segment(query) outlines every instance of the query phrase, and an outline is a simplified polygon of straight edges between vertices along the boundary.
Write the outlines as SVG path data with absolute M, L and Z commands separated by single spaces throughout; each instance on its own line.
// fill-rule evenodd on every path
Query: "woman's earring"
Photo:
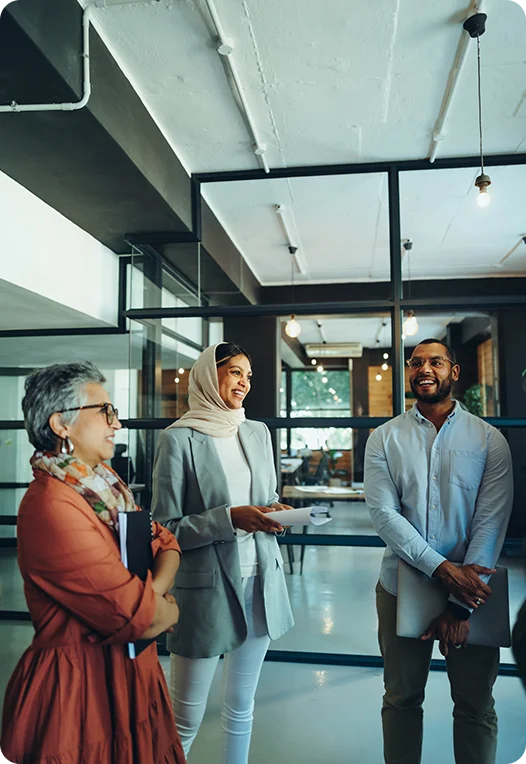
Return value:
M 62 440 L 61 447 L 61 453 L 65 455 L 72 455 L 74 451 L 74 447 L 72 443 L 68 437 L 67 436 Z

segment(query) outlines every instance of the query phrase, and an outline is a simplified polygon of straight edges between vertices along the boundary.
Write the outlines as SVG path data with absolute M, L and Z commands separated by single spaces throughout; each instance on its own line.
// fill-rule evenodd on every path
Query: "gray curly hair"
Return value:
M 36 449 L 44 451 L 54 451 L 58 445 L 59 439 L 48 424 L 52 414 L 65 409 L 85 405 L 87 401 L 85 386 L 90 383 L 104 384 L 106 379 L 93 363 L 87 361 L 64 364 L 56 364 L 37 371 L 28 376 L 25 382 L 25 395 L 22 402 L 25 424 L 29 439 Z M 79 415 L 79 411 L 72 411 L 61 414 L 64 424 L 72 424 Z

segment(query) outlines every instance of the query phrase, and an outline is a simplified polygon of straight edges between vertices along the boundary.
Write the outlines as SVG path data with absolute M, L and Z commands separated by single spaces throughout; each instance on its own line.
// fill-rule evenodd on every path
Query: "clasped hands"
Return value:
M 288 505 L 277 502 L 269 506 L 254 506 L 250 505 L 244 506 L 230 507 L 230 514 L 233 526 L 249 533 L 260 531 L 271 533 L 280 532 L 284 530 L 283 526 L 271 518 L 268 514 L 276 511 L 293 509 Z
M 480 579 L 479 575 L 491 575 L 497 570 L 474 564 L 469 564 L 458 567 L 445 560 L 435 571 L 433 576 L 439 579 L 453 596 L 469 608 L 476 609 L 485 603 L 487 599 L 492 593 L 491 588 Z M 439 648 L 442 655 L 447 656 L 450 647 L 461 647 L 466 645 L 470 629 L 469 621 L 456 618 L 451 612 L 447 610 L 433 621 L 420 639 L 425 640 L 437 638 L 439 642 Z

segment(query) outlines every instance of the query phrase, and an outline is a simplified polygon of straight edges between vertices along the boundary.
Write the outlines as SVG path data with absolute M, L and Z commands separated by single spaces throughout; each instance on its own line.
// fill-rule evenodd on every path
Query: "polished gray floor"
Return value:
M 382 679 L 380 670 L 274 663 L 266 662 L 264 666 L 257 695 L 250 764 L 379 764 L 383 761 L 380 719 Z M 446 674 L 432 673 L 429 680 L 425 705 L 425 732 L 423 764 L 453 764 L 451 705 Z M 508 764 L 518 761 L 526 748 L 526 699 L 519 680 L 512 678 L 499 678 L 495 691 L 497 710 L 500 716 L 500 731 L 497 764 Z M 219 703 L 220 691 L 220 664 L 212 689 L 206 716 L 188 760 L 188 764 L 219 764 L 221 740 Z
M 265 662 L 257 698 L 256 716 L 250 762 L 296 763 L 367 764 L 382 761 L 379 713 L 382 693 L 381 671 L 373 669 Z M 374 590 L 383 550 L 375 548 L 309 546 L 305 550 L 304 574 L 299 576 L 299 548 L 295 548 L 294 574 L 286 566 L 288 587 L 296 619 L 296 627 L 270 647 L 279 650 L 358 654 L 378 654 Z M 517 678 L 499 677 L 495 692 L 500 724 L 498 764 L 517 762 L 526 749 L 526 697 Z M 451 705 L 446 674 L 431 673 L 425 706 L 426 714 L 424 764 L 448 764 L 453 762 L 451 736 Z M 189 764 L 213 764 L 220 761 L 219 675 L 212 689 L 206 718 L 189 759 Z M 0 703 L 3 699 L 6 684 L 18 658 L 32 639 L 31 625 L 0 622 Z M 21 578 L 16 565 L 16 554 L 11 550 L 0 550 L 0 609 L 25 610 Z M 348 503 L 333 506 L 334 522 L 325 529 L 327 533 L 372 533 L 363 505 Z M 526 593 L 522 569 L 517 559 L 503 558 L 500 562 L 510 568 L 510 599 L 513 618 Z M 510 651 L 502 650 L 502 662 L 512 662 Z M 167 659 L 161 660 L 167 669 Z
M 380 715 L 382 680 L 381 670 L 265 662 L 256 699 L 256 709 L 250 759 L 250 764 L 326 764 L 382 764 Z M 517 678 L 499 677 L 495 689 L 496 704 L 500 727 L 497 764 L 510 764 L 518 761 L 526 749 L 526 697 Z M 451 724 L 451 704 L 446 674 L 431 672 L 425 704 L 425 723 L 424 764 L 453 764 Z M 220 663 L 211 691 L 206 716 L 189 758 L 189 764 L 219 764 L 221 744 L 220 687 L 222 663 Z M 0 622 L 0 696 L 2 700 L 8 678 L 20 655 L 31 640 L 31 625 L 16 625 Z M 162 667 L 168 672 L 168 658 L 161 658 Z

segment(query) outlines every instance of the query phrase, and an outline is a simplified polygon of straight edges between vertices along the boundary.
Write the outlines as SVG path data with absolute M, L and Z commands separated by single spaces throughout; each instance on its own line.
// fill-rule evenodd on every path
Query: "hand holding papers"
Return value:
M 280 510 L 268 513 L 272 519 L 284 526 L 299 525 L 306 525 L 311 524 L 317 526 L 323 525 L 331 521 L 329 510 L 325 507 L 319 506 L 306 507 L 288 510 Z

